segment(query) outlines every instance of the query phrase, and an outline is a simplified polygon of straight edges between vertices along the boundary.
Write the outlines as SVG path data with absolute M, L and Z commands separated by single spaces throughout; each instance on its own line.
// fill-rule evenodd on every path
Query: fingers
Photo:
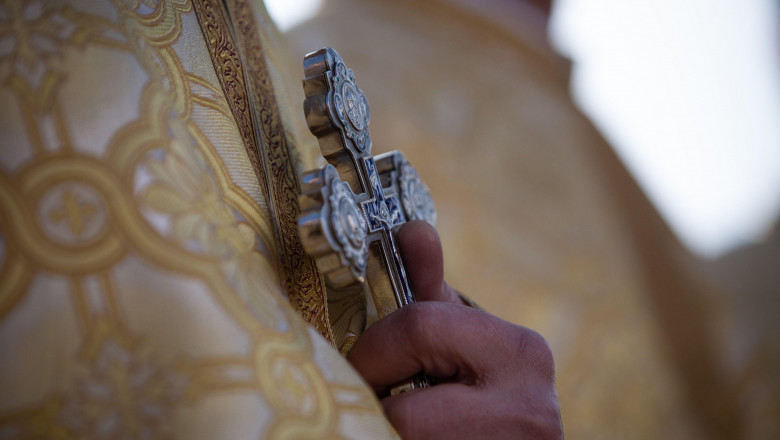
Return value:
M 403 226 L 398 233 L 398 237 L 401 253 L 407 273 L 410 279 L 412 289 L 418 301 L 441 301 L 462 304 L 461 297 L 443 281 L 444 269 L 442 247 L 439 237 L 433 226 L 423 221 L 411 221 Z
M 487 372 L 494 374 L 518 365 L 518 359 L 523 358 L 523 365 L 541 365 L 547 374 L 553 375 L 552 358 L 546 343 L 536 332 L 509 323 L 486 313 L 460 305 L 435 302 L 413 304 L 391 314 L 369 327 L 358 340 L 349 353 L 348 359 L 365 380 L 381 393 L 390 385 L 422 372 L 437 378 L 442 378 L 472 385 L 479 385 L 491 377 Z
M 562 439 L 560 409 L 555 388 L 554 366 L 551 351 L 544 338 L 532 330 L 509 323 L 486 313 L 466 306 L 442 302 L 429 301 L 411 304 L 381 319 L 366 330 L 351 349 L 348 358 L 352 365 L 380 396 L 386 396 L 390 386 L 421 372 L 440 380 L 432 387 L 383 398 L 382 402 L 386 416 L 404 439 L 503 438 Z
M 458 327 L 457 320 L 468 320 L 464 313 L 465 307 L 445 303 L 428 302 L 412 304 L 392 313 L 375 323 L 364 332 L 350 351 L 348 359 L 365 380 L 380 392 L 388 386 L 423 371 L 430 376 L 444 378 L 468 374 L 471 370 L 470 359 L 462 349 L 463 345 L 478 345 L 482 329 L 476 334 L 469 334 L 466 327 Z M 461 341 L 461 336 L 469 341 Z
M 414 391 L 388 397 L 381 401 L 386 416 L 398 433 L 403 439 L 434 439 L 438 438 L 451 439 L 467 438 L 469 439 L 478 438 L 473 430 L 463 426 L 463 415 L 467 415 L 471 425 L 480 425 L 479 421 L 485 419 L 483 412 L 486 407 L 479 392 L 467 386 L 459 384 L 442 384 L 422 392 Z M 460 423 L 453 423 L 453 418 L 461 418 Z
M 517 392 L 510 386 L 498 386 L 488 390 L 482 390 L 458 384 L 444 384 L 428 389 L 410 392 L 385 398 L 381 402 L 386 416 L 401 437 L 408 440 L 421 439 L 501 439 L 505 438 L 542 440 L 547 439 L 563 439 L 560 409 L 556 395 L 539 387 L 531 387 Z

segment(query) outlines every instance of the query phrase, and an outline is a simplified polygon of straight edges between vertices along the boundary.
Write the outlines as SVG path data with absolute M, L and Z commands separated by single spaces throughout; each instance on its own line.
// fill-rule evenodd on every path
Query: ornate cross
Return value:
M 434 224 L 436 215 L 432 199 L 427 187 L 400 152 L 394 151 L 373 157 L 370 151 L 372 143 L 368 128 L 370 118 L 368 105 L 364 94 L 356 85 L 352 71 L 346 67 L 338 53 L 329 47 L 306 55 L 304 89 L 306 97 L 304 108 L 309 129 L 318 139 L 321 150 L 330 165 L 303 175 L 303 193 L 300 198 L 301 212 L 298 223 L 305 248 L 315 259 L 329 289 L 344 290 L 367 282 L 379 318 L 415 301 L 400 256 L 395 235 L 398 228 L 407 221 L 419 219 Z M 408 388 L 425 386 L 423 377 L 404 385 Z

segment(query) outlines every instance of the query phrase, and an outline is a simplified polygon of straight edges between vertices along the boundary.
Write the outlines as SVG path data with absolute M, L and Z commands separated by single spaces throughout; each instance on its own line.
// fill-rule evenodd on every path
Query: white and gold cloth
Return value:
M 298 96 L 279 81 L 289 70 L 262 5 L 243 1 L 216 2 L 164 1 L 65 2 L 8 0 L 0 4 L 0 272 L 0 438 L 358 438 L 395 436 L 370 390 L 329 343 L 325 304 L 309 292 L 321 292 L 321 283 L 315 276 L 307 290 L 295 279 L 297 298 L 284 274 L 295 270 L 296 249 L 283 238 L 287 212 L 278 207 L 291 190 L 289 174 L 267 175 L 275 166 L 304 167 L 297 160 L 314 157 L 313 152 L 297 153 L 301 139 Z M 246 72 L 265 73 L 248 81 Z M 242 29 L 231 34 L 227 22 Z

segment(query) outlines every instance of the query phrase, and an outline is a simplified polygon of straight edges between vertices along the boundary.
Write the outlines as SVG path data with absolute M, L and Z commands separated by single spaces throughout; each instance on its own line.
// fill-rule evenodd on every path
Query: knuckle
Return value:
M 518 336 L 521 357 L 527 362 L 531 363 L 544 377 L 554 380 L 554 360 L 552 351 L 546 339 L 539 333 L 533 330 L 525 328 L 520 328 Z
M 493 424 L 503 433 L 507 434 L 506 438 L 520 434 L 519 438 L 548 439 L 563 439 L 563 428 L 557 395 L 552 388 L 543 385 L 542 389 L 534 388 L 531 393 L 527 388 L 524 392 L 507 391 L 506 397 L 510 403 L 502 406 L 491 412 Z
M 437 322 L 440 318 L 440 312 L 438 307 L 430 303 L 415 303 L 407 306 L 400 310 L 402 314 L 402 321 L 405 335 L 409 341 L 415 341 L 427 335 L 431 332 L 433 323 Z
M 537 439 L 563 439 L 563 427 L 561 421 L 560 411 L 558 405 L 548 405 L 542 408 L 536 408 L 536 411 L 526 413 L 519 417 L 516 424 L 518 431 L 530 434 Z
M 400 310 L 401 314 L 399 322 L 402 326 L 400 333 L 410 352 L 414 354 L 416 361 L 421 363 L 422 368 L 427 370 L 439 367 L 446 363 L 436 355 L 441 352 L 441 347 L 449 343 L 442 340 L 451 336 L 449 332 L 451 328 L 449 311 L 444 303 L 413 303 Z

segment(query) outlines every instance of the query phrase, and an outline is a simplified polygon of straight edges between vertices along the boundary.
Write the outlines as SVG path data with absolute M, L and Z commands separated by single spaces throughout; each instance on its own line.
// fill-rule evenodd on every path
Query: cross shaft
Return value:
M 323 154 L 331 165 L 304 175 L 299 224 L 304 245 L 317 261 L 318 267 L 325 275 L 329 289 L 347 289 L 356 284 L 367 282 L 379 318 L 415 300 L 399 254 L 395 232 L 406 220 L 423 219 L 435 223 L 435 213 L 430 193 L 401 153 L 396 151 L 373 157 L 370 151 L 372 143 L 368 128 L 370 118 L 368 105 L 364 94 L 356 85 L 352 71 L 346 67 L 340 57 L 334 50 L 327 48 L 307 55 L 304 61 L 305 74 L 304 87 L 306 98 L 304 105 L 308 125 L 319 141 Z

